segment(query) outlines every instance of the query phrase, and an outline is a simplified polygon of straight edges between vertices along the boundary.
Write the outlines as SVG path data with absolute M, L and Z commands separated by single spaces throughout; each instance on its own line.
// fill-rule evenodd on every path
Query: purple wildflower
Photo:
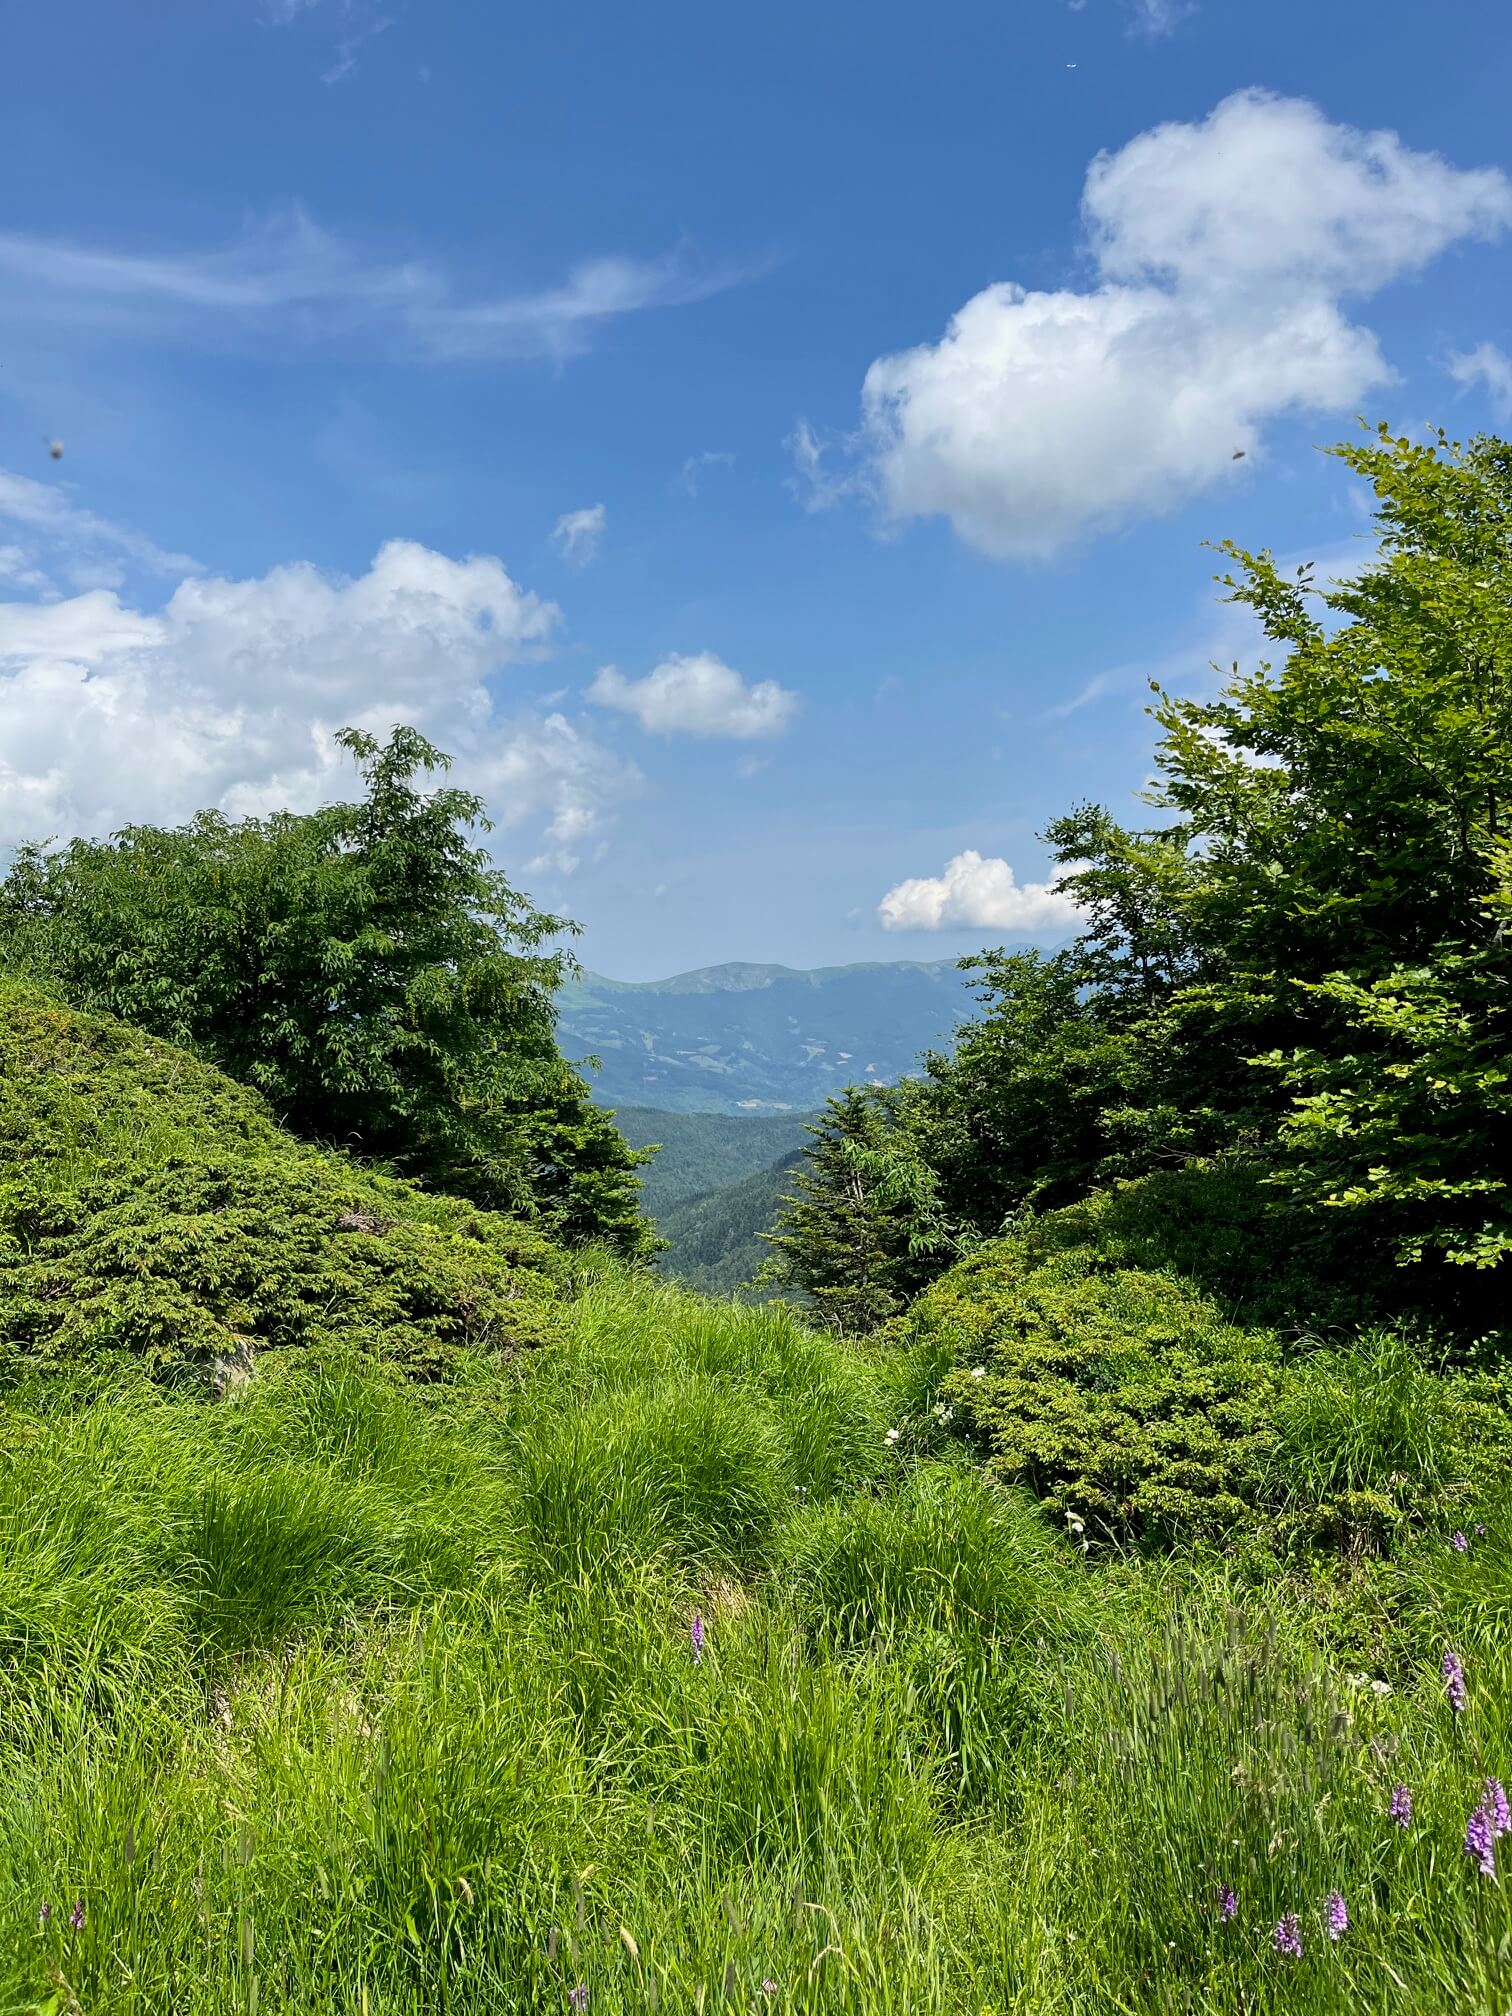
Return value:
M 1231 1886 L 1222 1883 L 1219 1889 L 1219 1920 L 1224 1923 L 1230 1922 L 1237 1916 L 1237 1897 Z
M 705 1627 L 700 1611 L 695 1611 L 690 1630 L 690 1640 L 695 1664 L 701 1662 L 705 1641 Z
M 764 1978 L 761 1984 L 761 1993 L 771 1996 L 777 1992 L 778 1985 L 776 1981 L 770 1978 Z
M 1410 1828 L 1413 1809 L 1413 1796 L 1409 1788 L 1400 1783 L 1393 1790 L 1388 1816 L 1402 1829 Z
M 1298 1916 L 1294 1913 L 1287 1913 L 1278 1921 L 1273 1934 L 1274 1945 L 1278 1953 L 1293 1958 L 1301 1958 L 1302 1944 Z
M 1349 1928 L 1349 1921 L 1346 1903 L 1340 1891 L 1332 1891 L 1327 1897 L 1324 1908 L 1327 1933 L 1330 1940 L 1335 1942 L 1342 1938 Z
M 81 1931 L 85 1923 L 85 1909 L 83 1899 L 79 1898 L 75 1902 L 69 1917 L 69 1924 L 75 1932 Z
M 1467 1536 L 1462 1530 L 1457 1530 L 1452 1534 L 1450 1544 L 1456 1553 L 1466 1553 L 1469 1543 Z
M 580 1983 L 571 1990 L 569 1997 L 569 2004 L 575 2011 L 580 2011 L 586 2008 L 588 2000 L 588 1989 L 586 1983 Z
M 1452 1710 L 1457 1713 L 1464 1712 L 1468 1704 L 1462 1662 L 1452 1650 L 1446 1650 L 1443 1656 L 1442 1669 L 1447 1699 Z
M 1473 1529 L 1477 1537 L 1484 1537 L 1487 1530 L 1485 1524 L 1477 1521 Z
M 50 1902 L 45 1902 L 39 1907 L 38 1918 L 38 1926 L 39 1930 L 46 1927 L 50 1923 L 52 1915 L 52 1908 Z
M 1483 1803 L 1490 1816 L 1497 1839 L 1512 1832 L 1512 1807 L 1509 1807 L 1508 1796 L 1500 1780 L 1488 1777 L 1484 1784 Z
M 1481 1874 L 1494 1881 L 1496 1877 L 1495 1858 L 1495 1829 L 1493 1816 L 1488 1804 L 1484 1801 L 1472 1811 L 1466 1826 L 1464 1845 L 1466 1854 L 1475 1860 Z

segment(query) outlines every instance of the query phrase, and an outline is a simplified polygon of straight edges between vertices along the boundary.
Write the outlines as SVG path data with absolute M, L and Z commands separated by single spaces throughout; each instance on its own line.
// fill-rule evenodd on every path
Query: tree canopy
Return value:
M 1333 1275 L 1371 1284 L 1382 1310 L 1427 1310 L 1470 1338 L 1501 1323 L 1512 1250 L 1512 673 L 1512 447 L 1497 439 L 1415 441 L 1381 432 L 1333 451 L 1375 491 L 1375 539 L 1350 577 L 1320 583 L 1309 566 L 1285 575 L 1269 552 L 1224 545 L 1228 596 L 1253 610 L 1275 659 L 1229 675 L 1213 698 L 1154 693 L 1157 824 L 1130 831 L 1099 806 L 1078 806 L 1044 834 L 1085 923 L 1074 949 L 1055 955 L 989 953 L 963 963 L 979 977 L 985 1013 L 919 1079 L 886 1096 L 892 1188 L 929 1196 L 935 1269 L 1031 1209 L 1068 1204 L 1111 1181 L 1220 1155 L 1259 1163 L 1287 1240 L 1306 1240 Z M 850 1104 L 826 1117 L 801 1202 L 778 1230 L 779 1268 L 809 1286 L 822 1190 L 836 1228 L 857 1203 L 845 1184 L 864 1125 Z M 829 1244 L 827 1291 L 838 1309 L 848 1275 L 877 1277 L 876 1246 L 917 1257 L 920 1223 L 879 1211 Z
M 429 1185 L 535 1219 L 565 1238 L 602 1237 L 635 1255 L 654 1243 L 638 1209 L 638 1161 L 556 1045 L 552 997 L 573 962 L 559 941 L 572 927 L 516 891 L 474 837 L 488 828 L 481 799 L 452 785 L 424 786 L 450 762 L 412 728 L 398 727 L 385 743 L 351 728 L 336 738 L 355 761 L 365 789 L 359 801 L 236 821 L 205 811 L 178 829 L 132 825 L 108 839 L 22 847 L 0 887 L 0 961 L 46 980 L 73 1005 L 107 1013 L 185 1045 L 263 1094 L 286 1125 L 303 1135 L 379 1158 Z

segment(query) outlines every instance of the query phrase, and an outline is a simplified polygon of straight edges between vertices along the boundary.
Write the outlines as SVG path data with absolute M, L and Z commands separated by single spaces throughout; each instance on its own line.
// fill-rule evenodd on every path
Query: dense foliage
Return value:
M 1214 700 L 1155 695 L 1158 828 L 1128 832 L 1097 807 L 1078 807 L 1045 836 L 1085 917 L 1077 946 L 1054 956 L 989 954 L 971 961 L 985 1011 L 919 1084 L 834 1101 L 776 1242 L 780 1270 L 852 1328 L 879 1322 L 911 1288 L 1035 1211 L 1064 1206 L 1119 1178 L 1235 1155 L 1261 1168 L 1276 1214 L 1251 1255 L 1256 1282 L 1281 1268 L 1299 1288 L 1282 1328 L 1311 1331 L 1321 1304 L 1428 1322 L 1463 1350 L 1505 1328 L 1512 1224 L 1512 846 L 1506 826 L 1512 742 L 1512 451 L 1498 440 L 1421 445 L 1385 435 L 1335 451 L 1375 489 L 1377 546 L 1352 578 L 1319 586 L 1307 568 L 1286 579 L 1269 555 L 1228 546 L 1230 594 L 1253 610 L 1280 660 L 1230 677 Z
M 361 1169 L 345 1156 L 295 1141 L 277 1127 L 261 1098 L 185 1052 L 113 1022 L 78 1014 L 13 981 L 0 984 L 0 1369 L 126 1353 L 159 1374 L 214 1369 L 220 1378 L 244 1377 L 265 1350 L 348 1346 L 427 1379 L 479 1351 L 510 1355 L 550 1335 L 563 1258 L 529 1226 Z
M 481 801 L 465 791 L 416 785 L 448 761 L 412 729 L 397 728 L 385 746 L 352 729 L 337 738 L 356 759 L 366 788 L 360 802 L 237 822 L 207 811 L 181 829 L 131 827 L 107 841 L 21 848 L 0 889 L 0 963 L 40 976 L 73 1005 L 117 1016 L 195 1051 L 264 1095 L 280 1118 L 300 1134 L 389 1160 L 428 1185 L 526 1216 L 563 1238 L 607 1237 L 629 1254 L 649 1252 L 653 1240 L 638 1213 L 635 1157 L 556 1048 L 552 1000 L 569 962 L 547 946 L 567 925 L 533 909 L 468 837 L 484 821 Z
M 1458 1523 L 1512 1458 L 1512 1428 L 1503 1380 L 1490 1373 L 1443 1371 L 1421 1339 L 1368 1329 L 1334 1345 L 1287 1343 L 1260 1318 L 1295 1301 L 1306 1283 L 1279 1279 L 1248 1304 L 1248 1321 L 1230 1315 L 1253 1270 L 1242 1244 L 1254 1231 L 1253 1186 L 1242 1171 L 1194 1171 L 1134 1180 L 1084 1205 L 1041 1216 L 1014 1236 L 985 1244 L 919 1295 L 892 1335 L 949 1368 L 940 1387 L 944 1416 L 1003 1481 L 1028 1486 L 1091 1543 L 1218 1541 L 1283 1560 L 1320 1548 L 1357 1558 L 1385 1551 L 1414 1526 Z M 937 1434 L 940 1413 L 914 1426 Z

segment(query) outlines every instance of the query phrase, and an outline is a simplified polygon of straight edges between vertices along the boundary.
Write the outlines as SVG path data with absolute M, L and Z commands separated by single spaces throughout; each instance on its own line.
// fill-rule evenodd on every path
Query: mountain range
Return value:
M 861 964 L 804 971 L 773 965 L 730 963 L 647 983 L 618 982 L 585 970 L 558 997 L 558 1037 L 567 1057 L 600 1059 L 588 1073 L 597 1103 L 614 1109 L 618 1125 L 633 1146 L 659 1145 L 643 1176 L 643 1204 L 669 1246 L 661 1261 L 664 1270 L 709 1293 L 727 1293 L 748 1281 L 770 1250 L 762 1239 L 797 1174 L 809 1124 L 830 1095 L 853 1083 L 891 1083 L 917 1068 L 924 1052 L 945 1046 L 975 1005 L 967 980 L 952 961 Z
M 756 1116 L 813 1113 L 831 1094 L 854 1082 L 890 1082 L 917 1068 L 921 1052 L 944 1044 L 974 1005 L 964 977 L 952 961 L 861 964 L 802 971 L 775 965 L 734 963 L 702 969 L 657 982 L 619 982 L 585 971 L 558 995 L 558 1036 L 568 1057 L 597 1056 L 600 1068 L 589 1073 L 598 1103 L 675 1112 Z

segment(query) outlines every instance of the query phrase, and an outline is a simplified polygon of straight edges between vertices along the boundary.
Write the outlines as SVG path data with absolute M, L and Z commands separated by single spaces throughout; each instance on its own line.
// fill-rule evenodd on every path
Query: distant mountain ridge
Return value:
M 794 969 L 782 965 L 735 961 L 693 970 L 658 981 L 642 982 L 617 981 L 584 969 L 579 984 L 597 993 L 709 994 L 752 991 L 785 981 L 801 982 L 816 987 L 838 979 L 869 973 L 915 972 L 933 975 L 957 972 L 954 960 L 930 962 L 866 962 L 813 969 Z
M 877 962 L 808 970 L 734 961 L 652 982 L 619 982 L 585 971 L 558 993 L 558 1036 L 566 1056 L 598 1056 L 601 1068 L 589 1073 L 597 1103 L 687 1113 L 778 1115 L 811 1113 L 847 1084 L 891 1082 L 918 1068 L 924 1051 L 943 1046 L 974 1007 L 966 979 L 952 959 L 933 962 Z

